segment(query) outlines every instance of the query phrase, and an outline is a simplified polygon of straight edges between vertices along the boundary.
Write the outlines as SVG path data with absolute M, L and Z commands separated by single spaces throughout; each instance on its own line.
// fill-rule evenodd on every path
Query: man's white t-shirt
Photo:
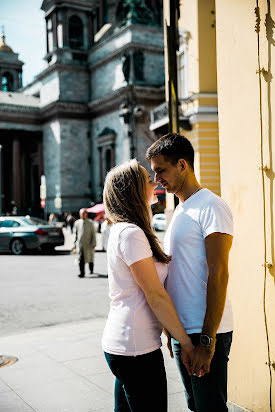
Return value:
M 204 188 L 199 191 L 177 206 L 165 236 L 164 241 L 164 247 L 167 254 L 172 256 L 172 260 L 169 264 L 168 275 L 166 282 L 166 289 L 173 301 L 179 316 L 188 334 L 201 332 L 206 311 L 206 298 L 207 292 L 208 270 L 205 247 L 205 238 L 209 235 L 216 232 L 233 235 L 233 220 L 231 212 L 224 200 L 207 189 Z M 233 330 L 233 323 L 232 310 L 228 295 L 227 298 L 222 319 L 219 327 L 217 333 L 225 333 Z
M 129 356 L 135 356 L 145 354 L 160 348 L 162 327 L 149 306 L 142 290 L 136 282 L 131 272 L 130 267 L 133 263 L 152 256 L 152 251 L 148 240 L 143 230 L 136 225 L 122 222 L 115 224 L 111 227 L 107 251 L 109 290 L 109 294 L 111 301 L 110 306 L 110 310 L 104 331 L 102 341 L 103 350 L 108 353 Z M 155 266 L 161 283 L 164 284 L 166 278 L 168 273 L 168 265 L 155 261 Z

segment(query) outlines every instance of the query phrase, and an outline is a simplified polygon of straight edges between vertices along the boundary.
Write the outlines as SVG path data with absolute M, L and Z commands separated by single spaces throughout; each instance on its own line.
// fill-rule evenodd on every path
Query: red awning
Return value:
M 94 206 L 86 209 L 87 212 L 90 213 L 94 213 L 98 214 L 100 213 L 104 213 L 105 209 L 104 210 L 104 205 L 103 203 L 101 204 L 97 204 Z

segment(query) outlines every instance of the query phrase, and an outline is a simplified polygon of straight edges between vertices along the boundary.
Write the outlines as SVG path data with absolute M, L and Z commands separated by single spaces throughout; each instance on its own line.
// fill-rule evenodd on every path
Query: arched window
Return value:
M 11 73 L 7 72 L 4 72 L 2 76 L 2 91 L 13 91 L 13 77 Z
M 78 16 L 74 15 L 69 19 L 69 40 L 70 48 L 75 49 L 79 49 L 83 48 L 83 43 L 84 45 L 83 38 L 83 25 L 82 21 Z

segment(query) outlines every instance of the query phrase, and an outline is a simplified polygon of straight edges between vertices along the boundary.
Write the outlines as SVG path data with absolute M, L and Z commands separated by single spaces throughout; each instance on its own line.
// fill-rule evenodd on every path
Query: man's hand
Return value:
M 198 376 L 202 376 L 202 370 L 205 373 L 209 373 L 210 369 L 210 365 L 215 351 L 215 345 L 213 345 L 209 347 L 204 347 L 200 344 L 195 347 L 190 369 L 192 375 L 195 374 Z

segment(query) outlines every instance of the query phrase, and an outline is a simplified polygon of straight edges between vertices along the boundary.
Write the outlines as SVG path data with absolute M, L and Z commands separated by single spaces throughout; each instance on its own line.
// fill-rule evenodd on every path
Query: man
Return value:
M 227 364 L 232 338 L 233 323 L 230 303 L 227 297 L 228 271 L 228 259 L 233 237 L 233 224 L 232 215 L 228 206 L 221 198 L 207 189 L 200 186 L 194 173 L 194 150 L 189 140 L 182 136 L 172 133 L 159 138 L 147 151 L 147 159 L 151 161 L 151 167 L 155 174 L 155 181 L 160 182 L 167 192 L 175 194 L 179 198 L 179 202 L 166 233 L 164 241 L 165 251 L 172 256 L 167 280 L 166 288 L 174 303 L 179 316 L 195 347 L 190 376 L 180 358 L 180 346 L 178 342 L 168 336 L 168 346 L 171 356 L 175 355 L 176 360 L 185 388 L 186 397 L 189 409 L 196 412 L 223 412 L 228 411 L 226 404 L 227 400 Z M 193 375 L 194 370 L 204 370 L 205 374 L 201 377 Z
M 74 227 L 74 243 L 76 251 L 78 255 L 80 273 L 78 276 L 82 279 L 85 275 L 85 263 L 89 264 L 90 273 L 93 274 L 94 262 L 94 251 L 96 244 L 96 236 L 93 222 L 87 218 L 88 215 L 86 209 L 82 208 L 79 212 L 80 218 L 75 222 Z

